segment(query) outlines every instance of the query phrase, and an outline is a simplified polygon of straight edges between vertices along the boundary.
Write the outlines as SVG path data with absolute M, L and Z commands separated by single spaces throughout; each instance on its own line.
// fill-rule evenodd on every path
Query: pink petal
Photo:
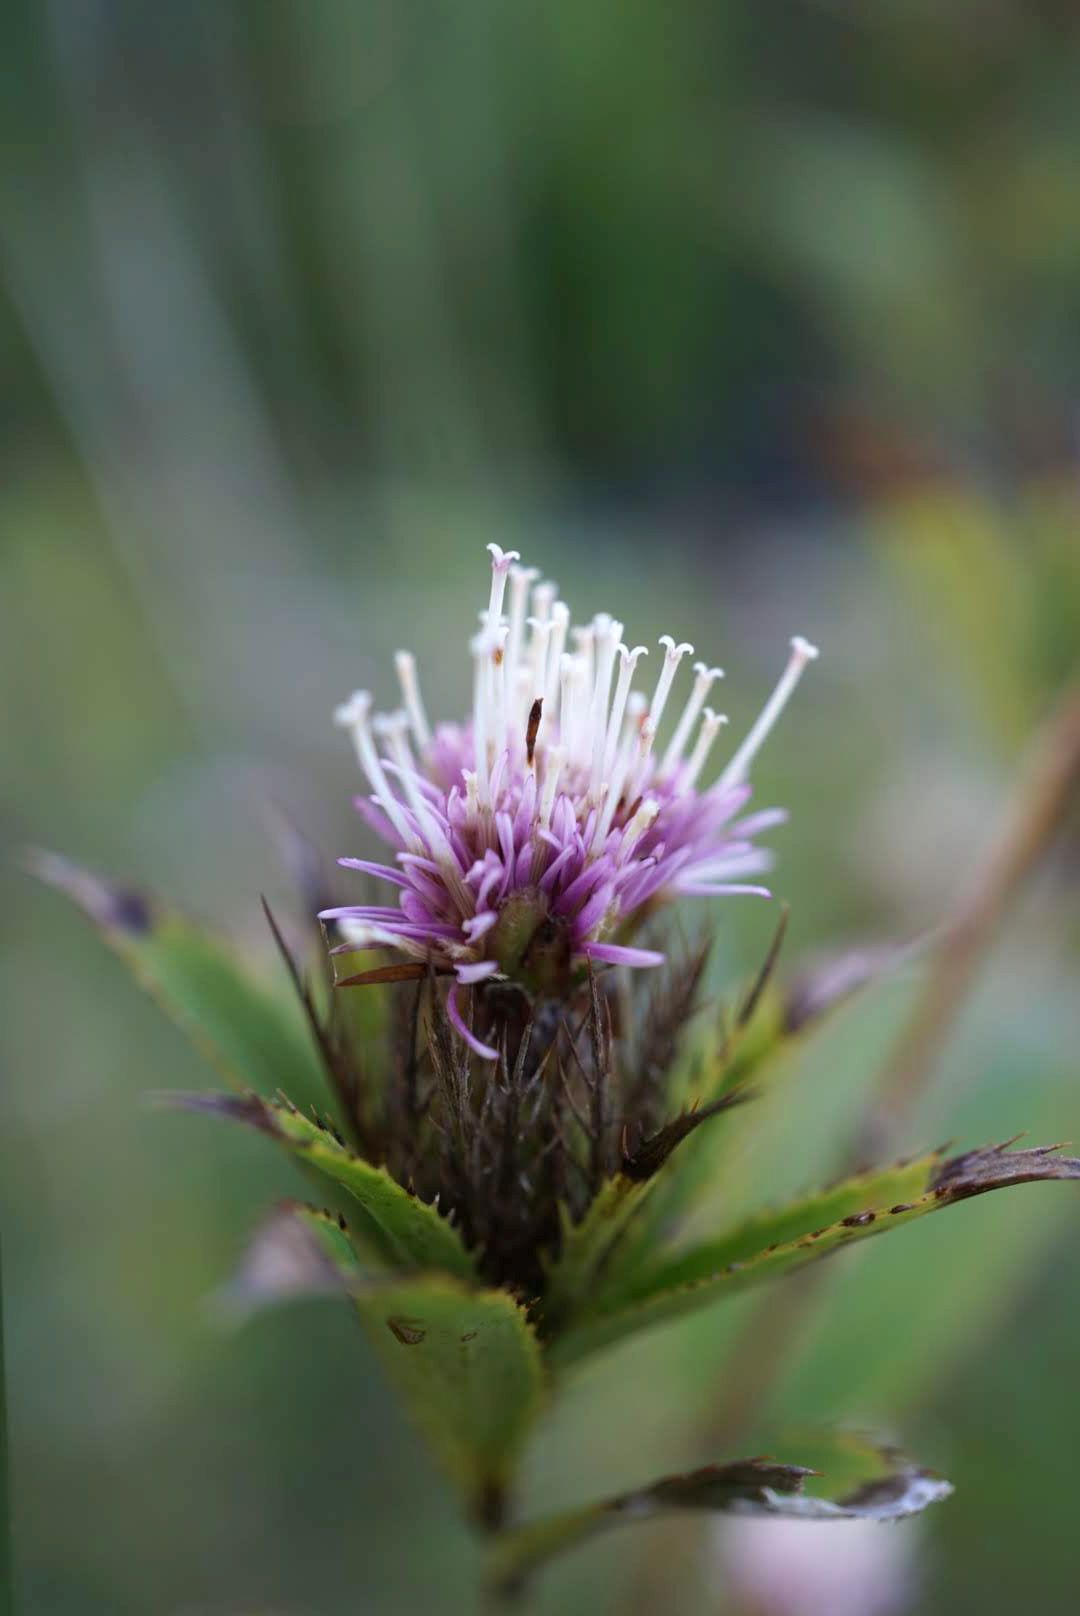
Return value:
M 340 866 L 362 872 L 392 883 L 400 887 L 406 886 L 406 882 L 399 871 L 387 866 L 362 859 L 343 857 L 336 860 Z
M 472 1032 L 463 1019 L 457 1000 L 458 984 L 454 984 L 447 996 L 447 1012 L 452 1025 L 465 1042 L 483 1059 L 496 1060 L 500 1057 L 498 1050 L 483 1044 Z
M 493 960 L 485 960 L 480 962 L 459 965 L 455 967 L 458 982 L 466 986 L 482 981 L 497 973 L 499 969 L 498 962 Z
M 654 967 L 664 964 L 665 955 L 659 952 L 638 948 L 595 942 L 588 942 L 582 946 L 582 952 L 588 957 L 601 963 L 620 964 L 635 967 Z
M 769 898 L 773 897 L 771 890 L 762 886 L 745 884 L 712 884 L 705 882 L 680 884 L 678 890 L 685 895 L 710 896 L 753 895 Z
M 493 910 L 480 912 L 462 923 L 462 930 L 472 943 L 484 935 L 496 925 L 498 920 L 498 913 Z

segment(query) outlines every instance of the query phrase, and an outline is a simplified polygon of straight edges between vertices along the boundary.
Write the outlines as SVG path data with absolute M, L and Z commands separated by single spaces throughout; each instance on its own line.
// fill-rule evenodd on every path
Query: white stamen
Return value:
M 562 659 L 561 682 L 560 737 L 567 750 L 568 761 L 576 763 L 580 747 L 580 737 L 584 727 L 588 672 L 585 657 L 565 653 Z
M 492 557 L 492 577 L 490 598 L 486 616 L 487 624 L 494 626 L 500 622 L 507 575 L 512 565 L 520 559 L 517 551 L 504 552 L 497 544 L 489 543 L 487 547 Z
M 420 790 L 416 778 L 416 765 L 407 742 L 408 718 L 404 710 L 387 715 L 379 715 L 374 721 L 374 729 L 385 740 L 392 759 L 401 772 L 400 779 L 410 807 L 415 815 L 430 849 L 461 910 L 468 915 L 475 909 L 474 896 L 462 881 L 460 868 L 442 828 Z
M 398 776 L 410 807 L 422 822 L 430 817 L 430 811 L 420 792 L 415 779 L 416 762 L 409 747 L 407 736 L 409 726 L 407 714 L 402 710 L 387 714 L 379 714 L 374 717 L 372 725 L 373 732 L 384 742 L 391 760 L 400 771 Z
M 594 678 L 595 656 L 595 625 L 591 623 L 585 626 L 574 626 L 570 631 L 570 635 L 576 647 L 576 655 L 583 660 L 585 671 L 585 683 L 587 691 L 591 691 Z
M 409 848 L 419 847 L 418 839 L 410 828 L 400 804 L 391 790 L 374 744 L 369 721 L 373 700 L 369 692 L 359 691 L 334 710 L 334 723 L 350 733 L 362 768 L 377 799 L 397 833 Z
M 694 647 L 687 643 L 676 644 L 670 635 L 660 636 L 659 643 L 665 647 L 665 660 L 659 676 L 649 713 L 649 726 L 655 738 L 675 676 L 682 658 L 688 654 L 693 654 Z
M 597 800 L 603 775 L 608 710 L 615 659 L 621 640 L 624 625 L 605 615 L 599 615 L 594 621 L 596 652 L 596 671 L 589 714 L 588 741 L 592 753 L 591 792 Z
M 465 785 L 465 811 L 467 820 L 471 824 L 475 823 L 479 812 L 479 795 L 477 775 L 474 771 L 464 770 L 462 772 Z
M 680 794 L 690 790 L 694 785 L 704 766 L 713 743 L 721 727 L 728 723 L 727 715 L 719 715 L 706 706 L 700 731 L 687 765 L 685 775 L 678 786 Z
M 548 682 L 547 671 L 548 650 L 553 628 L 552 622 L 547 618 L 530 617 L 527 621 L 531 631 L 528 657 L 530 676 L 529 702 L 544 698 Z
M 660 810 L 659 802 L 651 798 L 643 801 L 625 828 L 619 847 L 619 862 L 625 863 L 638 843 L 655 820 Z
M 625 645 L 620 645 L 617 650 L 621 665 L 605 740 L 603 763 L 603 778 L 610 779 L 615 760 L 620 731 L 630 692 L 630 688 L 638 662 L 642 656 L 649 655 L 646 647 L 640 645 L 629 651 Z
M 539 569 L 515 564 L 510 569 L 509 635 L 506 646 L 506 656 L 507 670 L 511 680 L 519 662 L 522 644 L 527 595 L 531 584 L 539 577 Z
M 394 931 L 382 928 L 359 920 L 343 917 L 336 923 L 343 940 L 349 943 L 353 949 L 359 952 L 375 948 L 386 948 L 424 961 L 428 955 L 428 945 L 402 936 Z
M 662 759 L 659 772 L 662 777 L 671 773 L 681 760 L 686 745 L 713 682 L 723 676 L 723 669 L 711 668 L 700 662 L 695 665 L 695 681 L 693 689 Z
M 508 711 L 508 675 L 506 653 L 506 643 L 509 630 L 506 624 L 501 624 L 493 632 L 489 647 L 488 662 L 488 675 L 491 693 L 491 723 L 488 737 L 490 766 L 506 746 Z
M 569 609 L 565 602 L 557 601 L 553 605 L 551 618 L 552 626 L 547 658 L 547 686 L 544 697 L 545 714 L 549 722 L 554 722 L 560 689 L 561 662 L 564 652 L 570 617 Z
M 540 799 L 538 822 L 541 828 L 545 829 L 549 828 L 560 775 L 567 758 L 566 748 L 561 745 L 556 745 L 548 749 L 545 759 L 545 777 Z
M 615 814 L 622 799 L 627 781 L 645 743 L 643 736 L 644 720 L 647 709 L 647 699 L 641 691 L 630 692 L 626 702 L 626 714 L 623 733 L 613 768 L 608 777 L 606 798 L 598 816 L 591 847 L 594 852 L 602 849 L 611 828 Z
M 514 674 L 514 689 L 508 717 L 509 731 L 505 743 L 516 756 L 525 756 L 525 737 L 528 715 L 532 700 L 533 676 L 529 665 L 524 663 L 518 666 Z
M 776 722 L 797 685 L 808 662 L 817 658 L 819 650 L 805 639 L 798 636 L 791 640 L 791 655 L 783 673 L 755 723 L 721 775 L 717 785 L 722 788 L 742 783 L 747 777 L 750 765 Z
M 477 793 L 481 810 L 490 807 L 490 778 L 488 758 L 488 739 L 491 721 L 489 704 L 491 634 L 486 630 L 469 641 L 474 663 L 473 709 L 473 730 Z
M 541 622 L 547 622 L 551 616 L 552 608 L 558 594 L 558 585 L 550 580 L 545 580 L 535 586 L 532 593 L 532 615 Z
M 418 748 L 423 752 L 430 745 L 431 733 L 421 697 L 414 654 L 406 650 L 398 650 L 395 654 L 395 664 L 410 725 Z

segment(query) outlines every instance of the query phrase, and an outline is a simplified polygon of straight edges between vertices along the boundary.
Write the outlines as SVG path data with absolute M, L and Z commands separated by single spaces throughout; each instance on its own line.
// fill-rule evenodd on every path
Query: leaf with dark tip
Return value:
M 75 902 L 143 986 L 232 1086 L 275 1093 L 282 1088 L 306 1100 L 319 1098 L 325 1091 L 321 1064 L 298 1005 L 289 993 L 277 994 L 260 982 L 228 945 L 137 892 L 114 886 L 56 854 L 33 852 L 26 861 L 34 874 Z
M 713 1117 L 742 1103 L 749 1097 L 743 1093 L 730 1093 L 704 1106 L 693 1105 L 666 1123 L 653 1134 L 643 1140 L 631 1151 L 624 1153 L 622 1164 L 622 1173 L 635 1181 L 651 1179 L 668 1160 L 677 1147 L 704 1123 Z
M 1016 1150 L 1010 1147 L 1016 1141 L 1008 1141 L 996 1146 L 973 1150 L 943 1162 L 933 1177 L 934 1194 L 941 1199 L 956 1201 L 1000 1187 L 1047 1180 L 1070 1180 L 1080 1178 L 1080 1160 L 1061 1156 L 1061 1144 Z
M 595 1294 L 609 1265 L 658 1182 L 658 1175 L 680 1143 L 709 1118 L 739 1102 L 740 1096 L 723 1098 L 713 1106 L 683 1113 L 629 1154 L 624 1153 L 621 1172 L 605 1180 L 581 1221 L 573 1225 L 562 1207 L 562 1239 L 558 1255 L 551 1264 L 542 1302 L 546 1329 L 562 1328 Z
M 845 1246 L 905 1224 L 952 1203 L 1010 1185 L 1041 1180 L 1080 1179 L 1080 1160 L 1055 1155 L 1054 1147 L 1016 1151 L 1001 1146 L 969 1152 L 943 1162 L 938 1154 L 839 1185 L 822 1197 L 770 1213 L 655 1267 L 630 1294 L 601 1294 L 593 1307 L 552 1344 L 552 1360 L 565 1366 L 644 1329 L 676 1319 L 813 1262 Z M 804 1229 L 808 1213 L 815 1207 L 836 1212 L 849 1205 L 851 1209 L 814 1228 Z M 803 1226 L 799 1234 L 789 1235 L 795 1226 Z M 788 1238 L 769 1239 L 772 1233 Z
M 603 1292 L 604 1307 L 637 1301 L 658 1291 L 709 1277 L 735 1263 L 746 1263 L 777 1247 L 866 1212 L 908 1202 L 925 1193 L 943 1156 L 940 1151 L 852 1176 L 788 1204 L 764 1209 L 714 1238 L 679 1255 L 666 1255 L 633 1277 L 627 1276 L 617 1290 L 611 1286 Z
M 489 1577 L 494 1588 L 505 1595 L 519 1590 L 527 1578 L 550 1559 L 613 1527 L 684 1511 L 823 1520 L 894 1520 L 915 1514 L 952 1494 L 951 1485 L 928 1471 L 913 1466 L 896 1453 L 844 1432 L 813 1438 L 814 1466 L 754 1457 L 662 1479 L 654 1484 L 506 1530 L 497 1538 L 489 1558 Z
M 822 1018 L 868 985 L 900 964 L 915 957 L 922 945 L 918 942 L 904 944 L 888 943 L 869 945 L 832 954 L 797 974 L 788 985 L 783 995 L 782 1010 L 782 1031 L 786 1037 L 794 1036 Z
M 356 1156 L 325 1125 L 307 1118 L 287 1103 L 268 1101 L 253 1093 L 241 1096 L 208 1093 L 170 1094 L 161 1097 L 163 1103 L 244 1123 L 276 1140 L 305 1165 L 350 1192 L 379 1231 L 399 1264 L 406 1268 L 443 1270 L 467 1279 L 475 1275 L 473 1260 L 453 1226 L 433 1206 L 411 1194 L 393 1179 L 387 1171 Z
M 775 936 L 765 963 L 729 1026 L 715 1026 L 705 1044 L 692 1089 L 703 1109 L 723 1099 L 753 1101 L 765 1097 L 799 1068 L 797 1057 L 804 1040 L 816 1037 L 830 1013 L 872 984 L 886 985 L 893 967 L 912 957 L 913 947 L 867 947 L 829 961 L 798 978 L 795 988 L 777 982 L 774 968 L 777 940 Z M 709 1195 L 717 1179 L 717 1150 L 739 1148 L 729 1123 L 723 1123 L 720 1135 L 704 1128 L 681 1147 L 676 1168 L 635 1221 L 609 1267 L 610 1280 L 633 1276 L 649 1258 L 662 1230 L 675 1226 Z

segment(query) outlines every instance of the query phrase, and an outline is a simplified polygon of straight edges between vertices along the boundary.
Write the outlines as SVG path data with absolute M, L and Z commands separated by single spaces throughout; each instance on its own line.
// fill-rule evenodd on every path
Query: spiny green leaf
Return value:
M 546 1330 L 553 1330 L 588 1297 L 604 1264 L 630 1221 L 655 1184 L 657 1179 L 636 1180 L 620 1174 L 605 1181 L 582 1220 L 576 1224 L 571 1224 L 564 1207 L 560 1208 L 563 1224 L 563 1235 L 559 1255 L 551 1264 L 544 1290 L 543 1311 Z
M 279 1206 L 258 1235 L 227 1296 L 243 1311 L 274 1301 L 333 1293 L 349 1295 L 387 1373 L 413 1420 L 448 1473 L 462 1487 L 475 1513 L 490 1519 L 498 1509 L 516 1459 L 543 1400 L 543 1372 L 539 1343 L 523 1309 L 505 1291 L 476 1291 L 445 1274 L 397 1275 L 373 1274 L 359 1257 L 349 1228 L 331 1214 L 296 1202 Z
M 497 1538 L 489 1560 L 489 1576 L 495 1589 L 507 1595 L 519 1589 L 526 1578 L 551 1558 L 613 1527 L 682 1511 L 713 1512 L 823 1520 L 868 1519 L 885 1522 L 914 1514 L 951 1495 L 950 1483 L 906 1462 L 900 1455 L 844 1432 L 813 1439 L 815 1468 L 755 1457 L 671 1477 L 599 1502 L 509 1529 Z
M 686 1097 L 706 1115 L 713 1109 L 755 1099 L 792 1069 L 792 1057 L 801 1043 L 836 1008 L 879 979 L 912 951 L 891 947 L 856 950 L 826 961 L 788 985 L 776 981 L 775 964 L 784 929 L 782 921 L 762 968 L 731 1022 L 715 1025 L 705 1037 Z M 703 1129 L 680 1146 L 677 1169 L 669 1174 L 621 1240 L 606 1273 L 612 1291 L 637 1274 L 662 1232 L 684 1219 L 715 1182 L 716 1136 L 713 1129 Z M 726 1130 L 731 1124 L 723 1121 L 716 1128 Z
M 288 993 L 277 995 L 261 982 L 226 944 L 176 914 L 165 911 L 142 894 L 114 886 L 56 854 L 34 852 L 28 860 L 32 872 L 75 902 L 137 979 L 231 1086 L 275 1093 L 282 1088 L 305 1099 L 315 1099 L 325 1092 L 322 1068 L 298 1005 Z
M 279 1142 L 302 1162 L 350 1192 L 382 1234 L 393 1256 L 403 1268 L 442 1270 L 466 1278 L 474 1277 L 474 1261 L 451 1224 L 430 1204 L 407 1192 L 387 1171 L 356 1156 L 325 1124 L 306 1118 L 287 1102 L 269 1102 L 253 1092 L 242 1096 L 209 1093 L 165 1094 L 164 1103 L 245 1123 Z
M 601 1303 L 593 1313 L 552 1343 L 552 1361 L 566 1365 L 653 1325 L 668 1322 L 805 1265 L 847 1245 L 901 1225 L 962 1199 L 1014 1184 L 1047 1179 L 1080 1179 L 1080 1160 L 1058 1156 L 1055 1147 L 1013 1151 L 1003 1146 L 973 1151 L 943 1162 L 926 1158 L 923 1193 L 911 1200 L 861 1209 L 799 1237 L 761 1249 L 744 1260 L 734 1260 L 718 1269 L 712 1245 L 686 1254 L 652 1276 L 652 1289 L 629 1302 Z
M 620 1301 L 632 1302 L 661 1290 L 707 1278 L 736 1262 L 749 1262 L 772 1249 L 862 1213 L 908 1202 L 924 1194 L 944 1153 L 936 1152 L 851 1176 L 815 1194 L 780 1207 L 767 1208 L 729 1230 L 681 1255 L 669 1257 L 632 1281 L 626 1280 L 618 1292 L 604 1292 L 605 1306 Z
M 490 1521 L 496 1518 L 515 1462 L 542 1403 L 543 1375 L 539 1343 L 523 1309 L 505 1291 L 472 1291 L 445 1275 L 431 1275 L 382 1284 L 355 1299 L 360 1317 L 380 1359 L 412 1417 L 448 1473 L 464 1488 L 475 1514 Z

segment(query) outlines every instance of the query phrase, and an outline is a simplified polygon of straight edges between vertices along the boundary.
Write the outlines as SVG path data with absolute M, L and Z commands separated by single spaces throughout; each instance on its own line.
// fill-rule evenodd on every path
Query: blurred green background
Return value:
M 579 615 L 610 607 L 642 642 L 670 629 L 724 666 L 735 728 L 761 701 L 795 631 L 824 652 L 758 773 L 761 797 L 791 805 L 776 888 L 794 904 L 788 960 L 854 941 L 912 936 L 936 921 L 1001 813 L 1026 741 L 1076 661 L 1080 618 L 1080 21 L 1063 0 L 695 0 L 674 8 L 648 0 L 425 0 L 11 0 L 0 58 L 0 754 L 3 758 L 0 1159 L 14 1516 L 21 1609 L 36 1616 L 333 1616 L 473 1609 L 473 1556 L 450 1497 L 387 1396 L 350 1318 L 328 1304 L 282 1311 L 228 1335 L 207 1308 L 265 1202 L 295 1182 L 263 1143 L 145 1108 L 146 1091 L 208 1081 L 196 1058 L 65 908 L 17 870 L 18 848 L 39 843 L 149 885 L 234 934 L 270 966 L 257 895 L 290 905 L 277 828 L 285 815 L 328 857 L 368 846 L 349 807 L 353 769 L 328 712 L 356 684 L 389 698 L 393 647 L 419 652 L 430 707 L 451 717 L 466 699 L 465 638 L 484 589 L 486 541 L 516 545 L 554 576 Z M 1065 1190 L 1027 1188 L 969 1206 L 838 1262 L 768 1417 L 872 1421 L 957 1482 L 957 1498 L 906 1533 L 907 1583 L 889 1604 L 789 1603 L 738 1582 L 739 1556 L 698 1524 L 658 1525 L 589 1549 L 544 1579 L 542 1611 L 1013 1611 L 1021 1598 L 1061 1613 L 1074 1607 L 1080 1204 Z M 1031 887 L 959 1027 L 907 1141 L 1079 1138 L 1076 837 Z M 540 1510 L 696 1463 L 737 1315 L 720 1312 L 627 1347 L 576 1382 L 530 1457 L 524 1505 Z M 717 1187 L 732 1202 L 809 1184 L 826 1172 L 912 994 L 904 979 L 868 994 L 811 1040 Z M 715 912 L 729 982 L 753 969 L 772 923 L 762 909 L 730 905 Z M 890 1592 L 884 1562 L 860 1586 Z

